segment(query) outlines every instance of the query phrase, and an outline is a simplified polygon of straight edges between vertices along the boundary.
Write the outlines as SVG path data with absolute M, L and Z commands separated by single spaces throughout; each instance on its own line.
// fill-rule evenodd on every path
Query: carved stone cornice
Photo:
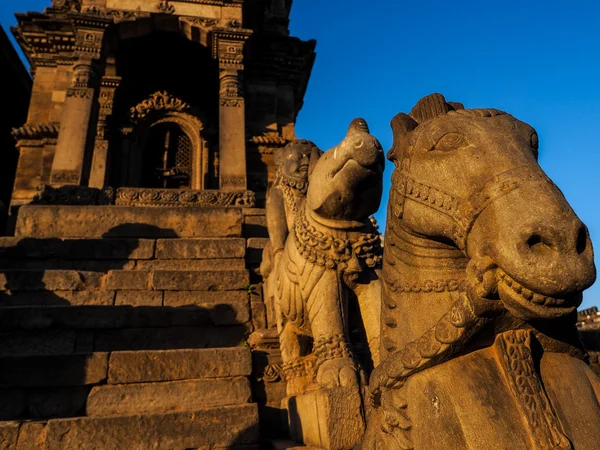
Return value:
M 234 206 L 255 207 L 255 197 L 253 191 L 226 192 L 214 190 L 194 190 L 131 188 L 117 188 L 115 203 L 116 205 L 161 206 Z
M 160 91 L 153 94 L 147 99 L 130 109 L 130 117 L 133 122 L 143 119 L 154 112 L 161 111 L 184 111 L 190 109 L 190 105 L 182 100 L 171 95 L 166 91 Z
M 291 141 L 285 138 L 276 132 L 269 132 L 271 133 L 266 133 L 260 136 L 254 136 L 249 139 L 249 144 L 254 144 L 249 146 L 250 150 L 257 151 L 261 154 L 273 154 L 277 149 L 285 147 Z
M 214 190 L 163 189 L 141 188 L 116 188 L 106 187 L 101 189 L 82 186 L 71 186 L 53 187 L 46 185 L 42 185 L 37 188 L 37 192 L 33 203 L 48 205 L 106 205 L 171 207 L 175 206 L 182 207 L 254 207 L 256 202 L 254 192 L 248 191 L 226 192 Z M 72 182 L 76 181 L 67 176 L 62 182 Z
M 57 138 L 60 127 L 60 122 L 48 122 L 50 123 L 38 124 L 26 124 L 19 128 L 12 129 L 12 136 L 18 140 L 28 140 L 52 138 Z

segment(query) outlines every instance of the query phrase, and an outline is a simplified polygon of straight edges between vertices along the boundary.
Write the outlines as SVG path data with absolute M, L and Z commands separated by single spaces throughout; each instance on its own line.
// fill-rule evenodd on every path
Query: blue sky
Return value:
M 343 137 L 350 121 L 355 117 L 364 117 L 387 151 L 392 141 L 389 120 L 399 112 L 408 112 L 421 97 L 439 91 L 449 100 L 462 102 L 468 107 L 492 107 L 506 111 L 536 128 L 540 137 L 540 165 L 561 189 L 577 213 L 588 226 L 600 256 L 600 138 L 600 5 L 593 1 L 559 2 L 555 0 L 504 0 L 500 2 L 465 0 L 446 1 L 348 0 L 295 0 L 292 12 L 291 33 L 304 39 L 317 39 L 317 58 L 303 108 L 298 120 L 297 133 L 299 137 L 314 140 L 323 150 L 336 145 Z M 4 27 L 14 24 L 13 11 L 42 10 L 50 0 L 21 0 L 17 2 L 3 1 L 0 5 L 0 21 Z M 583 307 L 600 305 L 600 282 L 585 294 Z M 383 207 L 378 216 L 380 223 L 385 223 Z M 391 166 L 386 173 L 387 191 Z

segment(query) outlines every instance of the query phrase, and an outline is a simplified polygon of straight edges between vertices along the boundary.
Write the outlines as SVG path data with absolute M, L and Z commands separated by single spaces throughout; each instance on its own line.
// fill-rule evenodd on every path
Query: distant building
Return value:
M 9 108 L 5 110 L 0 126 L 0 235 L 4 235 L 4 223 L 6 211 L 10 201 L 19 154 L 15 140 L 11 134 L 13 128 L 21 127 L 26 121 L 28 108 L 31 94 L 32 81 L 30 76 L 8 38 L 4 30 L 0 26 L 0 71 L 5 94 L 4 101 Z
M 583 343 L 590 356 L 590 361 L 591 365 L 597 372 L 600 376 L 600 362 L 599 358 L 600 354 L 600 313 L 597 307 L 593 307 L 578 312 L 578 318 L 577 327 Z

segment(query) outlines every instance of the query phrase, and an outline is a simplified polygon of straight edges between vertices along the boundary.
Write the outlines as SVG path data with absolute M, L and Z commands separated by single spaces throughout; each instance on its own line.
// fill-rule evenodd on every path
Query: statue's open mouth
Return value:
M 570 308 L 577 307 L 581 301 L 582 293 L 576 293 L 570 294 L 564 297 L 555 297 L 543 295 L 526 288 L 500 269 L 497 269 L 498 290 L 501 298 L 506 302 L 511 301 L 519 304 L 523 306 L 531 306 L 535 305 L 539 307 L 554 308 Z

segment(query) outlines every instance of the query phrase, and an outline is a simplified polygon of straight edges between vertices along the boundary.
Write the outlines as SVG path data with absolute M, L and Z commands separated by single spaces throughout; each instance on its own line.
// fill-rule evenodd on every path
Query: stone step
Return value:
M 116 290 L 199 291 L 229 291 L 246 288 L 250 281 L 248 270 L 112 270 L 107 273 L 70 270 L 5 270 L 0 273 L 0 291 L 83 291 Z
M 87 400 L 91 387 L 86 386 L 64 388 L 6 389 L 0 389 L 0 420 L 15 420 L 24 419 L 33 420 L 55 418 L 77 417 L 85 415 Z
M 144 383 L 131 384 L 97 386 L 92 389 L 87 400 L 86 416 L 103 416 L 129 414 L 161 413 L 202 408 L 237 405 L 251 402 L 252 395 L 249 380 L 245 376 L 235 378 L 203 379 L 180 381 Z
M 77 291 L 90 290 L 94 291 L 105 290 L 155 290 L 178 291 L 209 290 L 207 291 L 245 289 L 249 283 L 249 272 L 244 270 L 112 270 L 107 273 L 69 270 L 5 270 L 0 273 L 0 291 Z
M 109 306 L 115 305 L 148 306 L 167 306 L 171 307 L 186 306 L 197 306 L 209 309 L 214 309 L 220 304 L 242 303 L 247 302 L 248 296 L 247 290 L 239 291 L 177 291 L 123 290 L 119 291 L 111 290 L 97 291 L 0 291 L 0 309 L 7 307 L 46 306 Z
M 117 449 L 140 450 L 179 450 L 205 448 L 235 448 L 258 444 L 258 410 L 255 404 L 240 405 L 157 414 L 144 414 L 101 417 L 87 417 L 68 419 L 56 419 L 45 422 L 31 423 L 7 422 L 0 423 L 0 442 L 6 449 L 18 449 L 33 448 L 37 450 L 113 450 Z
M 74 330 L 22 330 L 0 333 L 0 356 L 23 356 L 71 354 L 85 352 L 98 352 L 181 349 L 233 347 L 244 345 L 248 330 L 246 326 L 204 326 L 200 327 L 138 328 L 118 329 Z
M 242 216 L 240 208 L 137 207 L 123 206 L 57 206 L 25 205 L 20 208 L 16 225 L 15 236 L 39 238 L 58 237 L 83 238 L 107 238 L 124 237 L 128 238 L 229 237 L 242 237 Z
M 17 356 L 0 358 L 0 388 L 38 388 L 84 386 L 89 386 L 107 383 L 112 385 L 202 379 L 245 377 L 251 375 L 252 367 L 250 349 L 245 347 L 230 348 L 192 349 L 154 351 L 126 351 L 107 353 L 100 353 L 35 356 Z
M 93 238 L 81 239 L 57 238 L 40 238 L 0 237 L 0 260 L 46 259 L 75 261 L 82 260 L 111 260 L 118 261 L 164 259 L 171 260 L 226 259 L 244 258 L 246 253 L 246 240 L 242 238 L 227 238 L 163 239 L 105 238 L 97 239 Z M 253 240 L 254 245 L 261 245 L 261 240 Z
M 105 306 L 50 306 L 4 307 L 0 309 L 0 333 L 4 332 L 22 330 L 51 330 L 61 329 L 78 330 L 144 328 L 150 327 L 155 328 L 179 327 L 226 326 L 247 324 L 251 320 L 249 303 L 247 297 L 242 296 L 240 301 L 227 301 L 211 304 L 198 304 L 191 306 L 170 307 L 160 306 L 131 306 L 127 305 Z M 117 293 L 117 301 L 121 300 L 120 295 L 132 292 Z M 153 292 L 147 293 L 142 292 L 140 295 L 156 294 Z M 162 305 L 162 298 L 157 304 Z

